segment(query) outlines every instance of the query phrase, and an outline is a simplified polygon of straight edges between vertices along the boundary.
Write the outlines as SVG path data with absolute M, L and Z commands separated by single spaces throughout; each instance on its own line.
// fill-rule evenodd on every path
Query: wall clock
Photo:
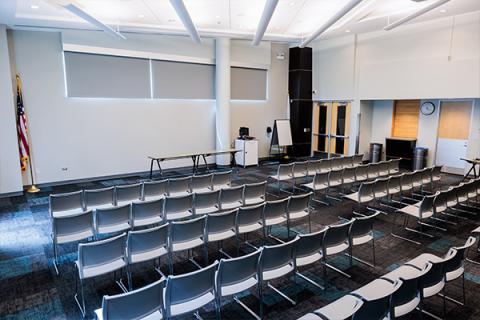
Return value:
M 434 113 L 436 106 L 435 108 L 435 104 L 429 101 L 425 102 L 421 105 L 421 113 L 425 115 L 430 115 Z

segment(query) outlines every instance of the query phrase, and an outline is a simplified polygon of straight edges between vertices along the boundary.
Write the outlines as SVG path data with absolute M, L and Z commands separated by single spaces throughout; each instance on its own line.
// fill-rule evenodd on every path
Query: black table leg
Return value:
M 475 178 L 477 177 L 476 173 L 475 164 L 473 164 L 471 168 L 469 170 L 464 176 L 462 181 L 468 179 L 468 177 L 472 171 L 474 172 L 474 176 Z
M 161 163 L 160 165 L 161 161 L 158 159 L 157 158 L 157 163 L 159 170 L 161 176 L 163 177 L 163 171 L 161 167 Z
M 209 173 L 209 169 L 208 164 L 206 160 L 206 156 L 204 155 L 202 155 L 202 157 L 204 161 L 207 173 L 208 171 Z
M 150 171 L 150 175 L 148 176 L 150 176 L 150 180 L 152 180 L 153 170 L 154 159 L 151 159 Z
M 191 156 L 191 158 L 193 162 L 192 174 L 195 174 L 197 169 L 197 157 L 195 156 Z

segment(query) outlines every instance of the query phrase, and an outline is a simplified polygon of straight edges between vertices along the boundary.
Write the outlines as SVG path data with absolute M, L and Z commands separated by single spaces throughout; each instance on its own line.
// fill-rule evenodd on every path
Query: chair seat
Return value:
M 389 194 L 385 191 L 380 191 L 382 192 L 375 192 L 374 195 L 375 193 L 375 198 L 382 198 L 387 196 Z
M 108 263 L 96 266 L 86 267 L 83 268 L 83 279 L 94 277 L 110 273 L 126 266 L 127 265 L 126 261 L 122 258 L 118 258 Z M 80 266 L 78 260 L 74 263 L 76 263 L 79 270 L 80 270 Z
M 195 248 L 204 244 L 204 242 L 203 240 L 199 238 L 197 238 L 187 241 L 180 242 L 176 242 L 172 244 L 172 251 L 174 252 L 178 251 L 182 251 L 190 249 Z
M 374 198 L 371 196 L 361 196 L 363 197 L 359 198 L 359 193 L 357 192 L 343 196 L 346 198 L 354 201 L 358 203 L 364 203 L 372 201 Z
M 375 279 L 362 287 L 352 292 L 368 300 L 375 300 L 384 296 L 392 294 L 396 289 L 395 284 L 383 279 Z
M 256 278 L 255 277 L 251 277 L 241 282 L 229 285 L 221 286 L 220 291 L 221 289 L 221 296 L 228 296 L 236 294 L 251 288 L 251 287 L 255 286 L 258 282 Z
M 290 175 L 273 175 L 269 176 L 269 177 L 275 180 L 280 181 L 291 180 L 293 177 Z
M 313 313 L 308 313 L 301 317 L 296 320 L 322 320 L 322 318 L 321 318 L 315 314 Z
M 139 199 L 133 199 L 131 200 L 117 201 L 117 202 L 116 206 L 119 207 L 117 206 L 122 206 L 130 204 L 134 201 L 139 201 Z
M 294 173 L 293 176 L 295 178 L 303 178 L 308 176 L 308 173 Z
M 306 256 L 296 258 L 296 263 L 297 267 L 308 265 L 309 265 L 316 262 L 320 260 L 323 256 L 320 252 L 316 252 L 316 253 Z
M 385 176 L 389 175 L 389 171 L 380 171 L 379 174 L 381 176 Z
M 290 212 L 288 216 L 289 216 L 290 220 L 294 220 L 298 219 L 303 218 L 309 215 L 309 211 L 305 210 L 301 210 L 303 211 L 291 212 Z
M 355 245 L 359 245 L 367 243 L 371 241 L 372 241 L 373 237 L 371 234 L 361 236 L 352 238 L 352 244 Z
M 179 212 L 167 213 L 166 216 L 166 220 L 171 221 L 171 220 L 175 220 L 187 218 L 192 216 L 194 214 L 189 210 L 185 211 L 181 211 Z
M 129 222 L 121 222 L 123 223 L 119 223 L 105 226 L 98 226 L 97 229 L 99 234 L 102 234 L 113 233 L 127 230 L 131 228 L 131 226 Z
M 280 216 L 273 218 L 269 218 L 265 219 L 265 226 L 269 226 L 281 224 L 287 221 L 287 220 L 286 216 Z
M 388 194 L 396 194 L 401 192 L 401 189 L 398 187 L 392 187 L 394 188 L 389 188 L 388 190 Z
M 319 190 L 323 190 L 327 188 L 329 186 L 325 184 L 316 184 L 315 186 L 313 182 L 310 183 L 305 184 L 301 185 L 303 186 L 310 189 L 315 191 Z
M 216 206 L 210 206 L 212 207 L 196 208 L 195 209 L 195 214 L 200 215 L 208 214 L 213 213 L 215 213 L 219 211 L 219 208 Z
M 343 179 L 343 183 L 354 183 L 356 181 L 355 178 L 351 177 L 353 178 L 345 178 Z
M 400 278 L 406 279 L 407 280 L 415 278 L 419 276 L 422 272 L 422 271 L 416 268 L 407 265 L 403 265 L 384 275 L 383 277 L 386 278 L 390 279 L 395 281 L 396 280 Z
M 328 319 L 337 320 L 350 318 L 363 304 L 362 300 L 350 295 L 346 295 L 319 309 L 315 310 L 315 312 L 323 315 Z
M 115 206 L 111 203 L 104 203 L 106 204 L 102 204 L 87 206 L 87 210 L 92 210 L 103 209 L 107 209 L 112 208 Z
M 468 200 L 468 196 L 459 196 L 458 198 L 458 202 L 460 203 L 467 202 Z
M 325 255 L 331 255 L 339 253 L 345 251 L 348 247 L 349 249 L 349 244 L 347 243 L 341 243 L 341 244 L 330 247 L 327 247 L 326 250 Z
M 411 312 L 416 309 L 420 302 L 420 298 L 418 297 L 416 297 L 410 301 L 406 303 L 395 307 L 394 309 L 395 317 L 399 317 L 407 314 Z
M 133 220 L 133 224 L 135 227 L 139 227 L 144 226 L 156 224 L 161 222 L 162 220 L 163 219 L 159 216 L 153 216 L 155 217 L 151 217 L 140 219 L 135 219 Z
M 196 298 L 182 303 L 174 304 L 170 305 L 171 316 L 174 316 L 183 314 L 191 312 L 196 310 L 204 306 L 209 303 L 215 299 L 215 296 L 210 292 L 207 293 Z M 166 293 L 164 288 L 164 297 Z
M 165 195 L 154 195 L 150 196 L 146 196 L 144 197 L 144 201 L 157 201 L 162 199 L 165 198 Z
M 294 269 L 292 264 L 288 264 L 278 268 L 265 271 L 264 270 L 262 274 L 263 276 L 263 280 L 266 281 L 274 279 L 279 278 L 293 271 Z
M 52 212 L 52 216 L 55 218 L 61 218 L 74 216 L 80 214 L 84 212 L 83 208 L 77 208 L 75 209 L 59 211 L 56 211 Z
M 428 262 L 441 262 L 442 260 L 441 258 L 435 255 L 428 253 L 424 253 L 407 262 L 409 263 L 407 264 L 413 265 L 421 269 L 423 269 Z
M 429 218 L 433 216 L 433 211 L 431 210 L 423 212 L 422 213 L 422 217 L 420 217 L 420 213 L 419 209 L 420 208 L 415 205 L 409 205 L 397 211 L 417 218 L 421 218 L 424 219 Z
M 251 224 L 238 226 L 238 233 L 242 234 L 243 233 L 247 233 L 255 231 L 260 229 L 263 227 L 261 223 L 257 222 Z
M 131 264 L 147 261 L 149 261 L 160 257 L 168 253 L 168 251 L 166 247 L 161 247 L 151 250 L 142 252 L 134 253 L 130 253 L 129 259 Z
M 222 210 L 227 210 L 234 209 L 238 208 L 242 206 L 242 202 L 240 201 L 234 201 L 236 202 L 222 203 L 221 202 L 221 206 Z
M 342 181 L 341 180 L 337 180 L 335 181 L 329 181 L 329 187 L 334 187 L 342 185 Z
M 208 242 L 212 242 L 224 240 L 235 236 L 236 235 L 234 231 L 235 230 L 227 230 L 227 231 L 212 233 L 208 233 Z
M 368 180 L 368 176 L 366 175 L 358 175 L 357 174 L 356 179 L 357 182 L 362 181 Z
M 249 205 L 253 205 L 262 203 L 266 200 L 265 199 L 264 197 L 255 197 L 253 198 L 245 198 L 244 203 L 244 205 L 248 206 Z
M 159 320 L 163 319 L 162 313 L 158 310 L 150 314 L 140 318 L 137 319 L 139 320 Z M 102 308 L 98 308 L 100 309 L 95 310 L 95 314 L 97 318 L 97 320 L 103 320 L 103 317 Z
M 90 237 L 93 237 L 93 232 L 91 229 L 87 229 L 87 230 L 70 234 L 66 235 L 57 235 L 57 236 L 56 240 L 57 244 L 61 244 L 66 243 L 79 241 Z
M 457 205 L 458 203 L 458 201 L 454 200 L 450 200 L 452 201 L 447 201 L 447 207 L 453 207 Z
M 214 185 L 212 190 L 215 191 L 222 189 L 227 189 L 231 187 L 231 185 L 227 184 L 220 184 L 218 185 Z
M 459 278 L 460 277 L 464 274 L 464 267 L 461 267 L 446 273 L 446 281 L 449 282 Z
M 471 233 L 480 233 L 480 226 L 471 231 Z
M 169 196 L 172 197 L 177 197 L 186 196 L 192 193 L 189 193 L 191 192 L 184 190 L 186 191 L 170 192 L 169 191 Z
M 202 188 L 196 188 L 192 189 L 191 193 L 205 193 L 213 191 L 211 187 L 204 187 Z

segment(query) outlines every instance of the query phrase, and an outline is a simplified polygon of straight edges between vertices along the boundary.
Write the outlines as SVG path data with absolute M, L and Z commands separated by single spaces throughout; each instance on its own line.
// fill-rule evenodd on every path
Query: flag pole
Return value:
M 32 159 L 31 154 L 28 160 L 30 170 L 31 180 L 32 184 L 31 185 L 27 190 L 28 193 L 36 193 L 40 191 L 40 189 L 39 188 L 35 186 L 33 173 L 32 164 Z

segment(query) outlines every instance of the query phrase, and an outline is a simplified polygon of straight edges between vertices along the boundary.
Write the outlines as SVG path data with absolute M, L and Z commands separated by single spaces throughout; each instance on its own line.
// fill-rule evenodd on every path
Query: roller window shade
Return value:
M 267 70 L 262 69 L 258 69 L 235 67 L 231 67 L 231 100 L 267 100 Z

